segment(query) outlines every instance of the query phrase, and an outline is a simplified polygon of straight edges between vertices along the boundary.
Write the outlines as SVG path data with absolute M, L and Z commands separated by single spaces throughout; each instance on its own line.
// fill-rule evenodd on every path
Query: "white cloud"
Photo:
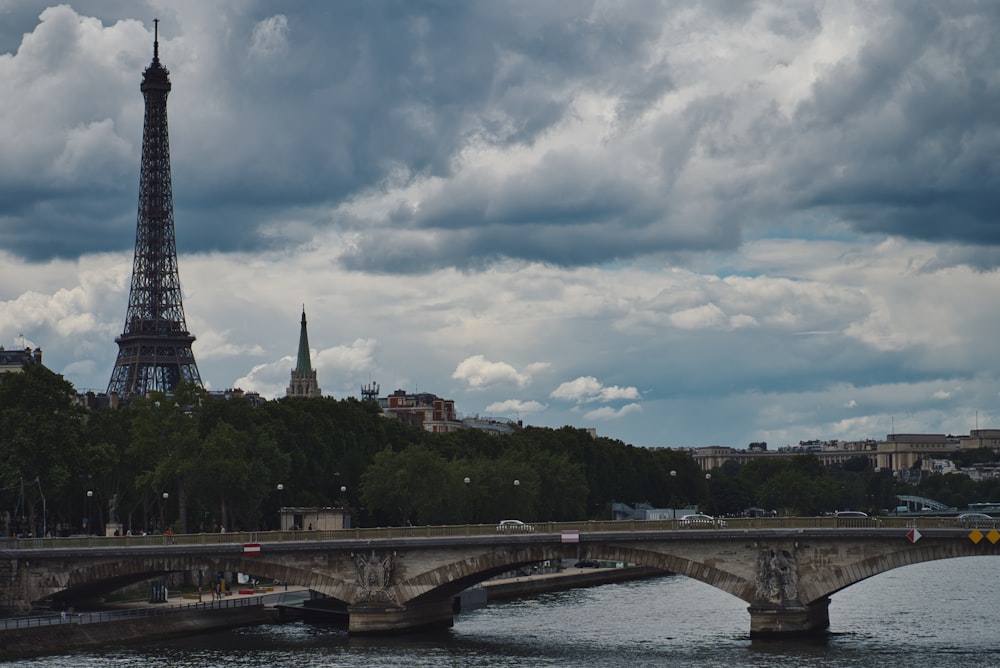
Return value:
M 636 387 L 603 386 L 594 376 L 578 377 L 572 381 L 564 382 L 549 394 L 553 398 L 574 401 L 578 403 L 586 403 L 598 401 L 606 402 L 624 399 L 637 399 L 640 395 Z
M 513 366 L 504 362 L 491 362 L 482 355 L 475 355 L 460 361 L 451 378 L 464 382 L 469 388 L 480 389 L 496 385 L 512 384 L 522 388 L 531 382 L 531 373 L 527 371 L 520 372 Z M 539 369 L 536 365 L 531 368 Z
M 537 413 L 544 411 L 547 407 L 543 404 L 537 401 L 525 401 L 514 399 L 510 399 L 490 404 L 485 408 L 488 415 L 501 416 L 517 415 L 522 416 Z
M 642 413 L 642 406 L 633 402 L 617 409 L 607 406 L 601 407 L 584 413 L 583 418 L 586 420 L 612 420 L 621 419 L 635 414 Z
M 277 14 L 257 23 L 253 28 L 250 49 L 250 57 L 263 60 L 275 58 L 285 53 L 288 47 L 288 18 L 282 14 Z

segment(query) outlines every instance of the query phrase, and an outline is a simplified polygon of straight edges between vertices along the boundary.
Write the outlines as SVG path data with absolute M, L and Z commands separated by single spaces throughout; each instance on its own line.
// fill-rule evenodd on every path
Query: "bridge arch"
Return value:
M 557 561 L 563 558 L 563 551 L 551 545 L 531 545 L 517 549 L 485 552 L 436 567 L 399 582 L 396 589 L 401 592 L 405 591 L 410 593 L 409 601 L 421 603 L 431 599 L 450 598 L 468 588 L 496 576 L 515 569 L 540 563 L 546 561 Z
M 800 589 L 803 601 L 809 603 L 827 597 L 874 576 L 893 570 L 920 563 L 977 556 L 998 556 L 996 551 L 985 552 L 970 541 L 962 542 L 956 541 L 945 543 L 939 542 L 915 545 L 908 549 L 874 555 L 843 566 L 830 568 L 824 577 L 811 579 L 803 583 Z
M 637 546 L 607 545 L 588 549 L 587 557 L 647 567 L 671 573 L 679 574 L 715 587 L 749 603 L 753 600 L 754 585 L 751 581 L 735 573 L 724 570 L 709 562 L 695 559 L 683 555 L 678 551 L 646 548 Z
M 27 594 L 31 604 L 38 604 L 45 600 L 68 603 L 94 599 L 126 586 L 176 573 L 189 573 L 204 571 L 208 577 L 206 583 L 214 582 L 216 572 L 236 572 L 301 584 L 325 592 L 337 592 L 343 589 L 343 581 L 331 575 L 303 569 L 289 564 L 257 557 L 238 555 L 198 556 L 178 554 L 141 559 L 94 561 L 65 566 L 65 578 L 48 577 L 42 586 Z

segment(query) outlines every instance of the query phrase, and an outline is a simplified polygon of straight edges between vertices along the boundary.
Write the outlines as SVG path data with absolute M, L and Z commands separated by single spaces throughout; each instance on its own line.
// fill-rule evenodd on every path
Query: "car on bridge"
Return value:
M 534 527 L 519 520 L 513 519 L 509 519 L 507 520 L 501 520 L 496 529 L 497 533 L 531 533 L 535 531 Z
M 706 514 L 699 514 L 697 513 L 684 516 L 679 520 L 682 527 L 703 528 L 726 527 L 726 520 L 715 518 Z
M 996 519 L 987 514 L 979 512 L 971 512 L 958 515 L 955 520 L 955 525 L 960 527 L 971 528 L 992 528 L 996 527 Z

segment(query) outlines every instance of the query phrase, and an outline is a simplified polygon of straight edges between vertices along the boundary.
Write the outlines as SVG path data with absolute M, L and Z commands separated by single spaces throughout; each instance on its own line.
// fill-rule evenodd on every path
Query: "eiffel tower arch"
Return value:
M 175 241 L 166 100 L 171 87 L 168 70 L 160 63 L 158 55 L 158 20 L 154 29 L 153 61 L 144 72 L 140 88 L 145 104 L 139 198 L 135 251 L 128 307 L 122 334 L 115 339 L 119 350 L 107 391 L 124 399 L 145 395 L 151 391 L 173 392 L 181 382 L 190 382 L 201 388 L 202 383 L 191 346 L 195 339 L 187 329 L 182 302 Z

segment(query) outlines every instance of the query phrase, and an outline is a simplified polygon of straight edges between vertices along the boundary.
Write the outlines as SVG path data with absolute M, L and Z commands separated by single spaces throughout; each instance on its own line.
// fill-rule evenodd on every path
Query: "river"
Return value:
M 673 576 L 572 590 L 490 605 L 483 609 L 458 615 L 452 630 L 434 634 L 387 638 L 349 638 L 344 630 L 300 623 L 263 626 L 140 645 L 126 645 L 9 662 L 9 667 L 52 666 L 140 668 L 249 667 L 283 668 L 432 666 L 481 667 L 571 666 L 575 667 L 714 666 L 729 668 L 788 666 L 806 667 L 909 668 L 1000 665 L 1000 590 L 996 574 L 1000 566 L 998 557 L 976 557 L 924 563 L 886 572 L 833 595 L 830 609 L 831 629 L 821 640 L 752 642 L 748 637 L 749 617 L 744 602 L 702 583 L 679 576 Z

